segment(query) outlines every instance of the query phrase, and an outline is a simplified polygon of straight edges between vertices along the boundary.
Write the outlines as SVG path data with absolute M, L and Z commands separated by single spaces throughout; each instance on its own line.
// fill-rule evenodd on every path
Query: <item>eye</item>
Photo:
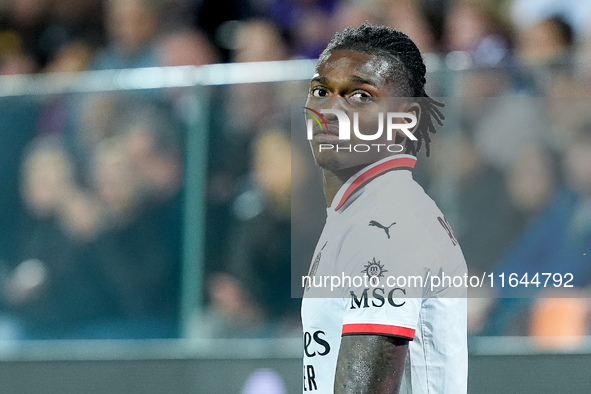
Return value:
M 325 88 L 320 86 L 317 86 L 310 89 L 310 96 L 317 98 L 322 98 L 327 97 L 329 93 L 328 92 Z
M 349 96 L 349 99 L 354 102 L 361 103 L 368 103 L 372 101 L 373 97 L 368 93 L 364 91 L 356 91 Z

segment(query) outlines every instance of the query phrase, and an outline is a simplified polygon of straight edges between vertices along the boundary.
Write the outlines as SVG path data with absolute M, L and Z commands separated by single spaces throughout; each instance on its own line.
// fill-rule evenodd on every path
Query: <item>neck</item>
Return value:
M 348 179 L 358 172 L 362 168 L 366 166 L 364 165 L 359 166 L 340 171 L 333 171 L 325 169 L 323 172 L 323 182 L 325 195 L 325 199 L 327 207 L 330 207 L 333 200 L 338 191 L 344 183 L 346 183 Z
M 325 168 L 323 172 L 325 197 L 326 204 L 329 208 L 340 188 L 354 176 L 362 170 L 365 172 L 359 177 L 351 181 L 352 183 L 344 193 L 344 198 L 348 198 L 353 192 L 365 183 L 386 172 L 399 168 L 405 168 L 410 169 L 414 168 L 417 158 L 409 155 L 402 155 L 400 156 L 389 156 L 379 161 L 372 164 L 364 164 L 338 171 L 330 170 Z M 339 207 L 344 202 L 342 201 L 335 209 Z M 372 166 L 366 170 L 365 170 L 368 166 Z

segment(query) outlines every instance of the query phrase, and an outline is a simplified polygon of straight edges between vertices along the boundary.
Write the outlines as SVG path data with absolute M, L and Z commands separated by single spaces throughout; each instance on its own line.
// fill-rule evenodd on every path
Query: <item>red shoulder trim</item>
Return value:
M 353 334 L 374 334 L 391 335 L 405 338 L 410 340 L 414 340 L 415 331 L 414 329 L 403 327 L 390 325 L 378 324 L 345 324 L 343 326 L 342 335 Z

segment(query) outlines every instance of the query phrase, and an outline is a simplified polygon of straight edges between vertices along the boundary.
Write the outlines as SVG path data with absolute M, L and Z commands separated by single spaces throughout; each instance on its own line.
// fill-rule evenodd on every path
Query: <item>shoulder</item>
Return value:
M 409 171 L 385 174 L 379 186 L 379 192 L 374 195 L 375 200 L 372 209 L 368 210 L 367 215 L 388 220 L 395 221 L 398 229 L 402 229 L 406 233 L 431 237 L 438 235 L 440 226 L 438 218 L 443 216 L 435 202 L 413 178 Z

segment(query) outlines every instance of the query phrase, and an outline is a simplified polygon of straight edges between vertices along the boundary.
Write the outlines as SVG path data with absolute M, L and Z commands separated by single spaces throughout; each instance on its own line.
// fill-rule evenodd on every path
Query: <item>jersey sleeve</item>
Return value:
M 419 323 L 421 306 L 432 269 L 436 262 L 438 253 L 435 243 L 430 242 L 427 232 L 409 215 L 377 215 L 376 220 L 368 218 L 359 219 L 357 225 L 346 235 L 337 259 L 337 271 L 341 269 L 343 277 L 362 278 L 349 282 L 343 281 L 343 296 L 347 302 L 343 319 L 342 335 L 374 334 L 398 337 L 413 340 Z

